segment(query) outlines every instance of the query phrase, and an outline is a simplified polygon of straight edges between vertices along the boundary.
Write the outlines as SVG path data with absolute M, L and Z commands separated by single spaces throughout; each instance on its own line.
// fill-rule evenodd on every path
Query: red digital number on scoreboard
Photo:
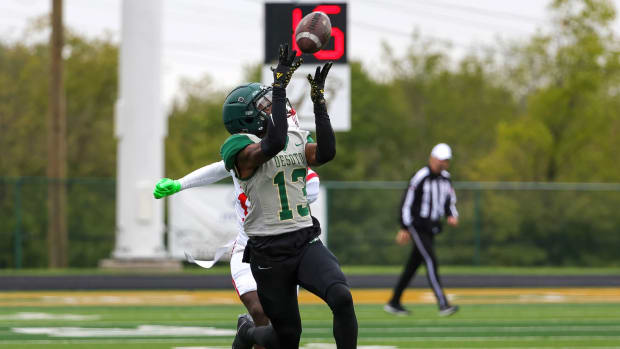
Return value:
M 332 26 L 331 36 L 334 37 L 334 50 L 321 50 L 313 54 L 318 60 L 337 60 L 341 58 L 345 51 L 345 36 L 341 29 Z M 297 51 L 297 56 L 301 56 L 301 51 L 297 45 L 294 35 L 294 32 L 298 24 L 303 17 L 302 11 L 299 7 L 292 10 L 292 25 L 293 35 L 292 40 L 293 49 Z M 338 5 L 319 5 L 314 8 L 312 12 L 323 12 L 328 15 L 333 14 L 339 14 L 342 8 Z

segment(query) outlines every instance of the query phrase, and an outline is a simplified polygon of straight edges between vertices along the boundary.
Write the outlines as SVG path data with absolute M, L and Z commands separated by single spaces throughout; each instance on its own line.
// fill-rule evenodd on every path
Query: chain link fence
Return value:
M 443 265 L 559 266 L 620 266 L 620 255 L 617 251 L 620 244 L 620 184 L 571 183 L 490 183 L 455 182 L 461 223 L 455 228 L 444 226 L 444 231 L 437 236 L 436 244 L 438 257 Z M 395 245 L 394 238 L 397 230 L 400 205 L 406 182 L 323 182 L 328 194 L 328 245 L 343 265 L 401 265 L 411 248 Z M 47 178 L 39 177 L 0 178 L 0 268 L 47 268 Z M 74 267 L 95 267 L 101 259 L 108 258 L 114 248 L 115 230 L 115 180 L 106 178 L 78 178 L 67 180 L 67 221 L 69 241 L 69 266 Z
M 0 178 L 0 268 L 34 268 L 47 267 L 47 193 L 48 179 L 44 177 Z M 69 267 L 95 267 L 99 260 L 109 257 L 114 246 L 115 232 L 115 180 L 106 178 L 78 178 L 66 180 L 67 198 L 67 229 L 69 244 Z
M 454 182 L 458 199 L 457 206 L 460 216 L 460 225 L 455 228 L 444 226 L 444 231 L 437 236 L 436 243 L 437 255 L 443 265 L 560 266 L 620 266 L 620 255 L 617 251 L 620 244 L 620 216 L 616 213 L 620 205 L 620 184 L 586 183 L 562 183 L 500 182 L 496 183 Z M 329 246 L 343 264 L 389 265 L 402 263 L 411 249 L 395 245 L 394 238 L 399 227 L 398 221 L 401 199 L 407 182 L 333 182 L 324 184 L 329 188 Z

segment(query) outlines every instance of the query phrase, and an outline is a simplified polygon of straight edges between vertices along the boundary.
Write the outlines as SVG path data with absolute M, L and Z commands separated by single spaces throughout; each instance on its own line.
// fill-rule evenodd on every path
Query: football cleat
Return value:
M 249 314 L 243 314 L 239 315 L 237 325 L 237 333 L 232 344 L 232 349 L 252 349 L 253 344 L 249 338 L 247 338 L 247 330 L 255 326 Z

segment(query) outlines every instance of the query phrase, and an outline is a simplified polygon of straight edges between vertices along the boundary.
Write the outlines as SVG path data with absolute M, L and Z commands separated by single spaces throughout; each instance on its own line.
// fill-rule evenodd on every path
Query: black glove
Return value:
M 333 63 L 334 62 L 326 62 L 321 71 L 321 67 L 317 67 L 314 78 L 309 74 L 308 74 L 307 78 L 310 83 L 311 87 L 311 99 L 315 105 L 318 104 L 325 104 L 324 94 L 324 90 L 325 82 L 327 75 Z
M 279 62 L 276 68 L 271 68 L 273 72 L 274 76 L 274 81 L 272 85 L 274 87 L 279 87 L 286 88 L 295 70 L 300 66 L 304 59 L 301 57 L 295 61 L 296 53 L 298 53 L 294 50 L 290 51 L 287 43 L 280 45 L 279 52 Z

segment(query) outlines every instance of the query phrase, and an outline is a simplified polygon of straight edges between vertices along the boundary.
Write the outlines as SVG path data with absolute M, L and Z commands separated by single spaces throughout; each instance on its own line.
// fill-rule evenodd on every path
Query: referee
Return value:
M 446 143 L 440 143 L 433 148 L 430 156 L 428 165 L 419 170 L 411 179 L 403 198 L 400 216 L 401 229 L 397 234 L 396 241 L 402 245 L 413 239 L 413 245 L 412 252 L 396 285 L 391 299 L 384 307 L 385 311 L 398 315 L 407 315 L 411 313 L 401 305 L 401 296 L 423 261 L 426 265 L 428 281 L 438 301 L 440 316 L 448 316 L 459 310 L 457 305 L 450 305 L 444 292 L 439 278 L 437 262 L 433 246 L 435 235 L 441 231 L 440 217 L 446 216 L 448 225 L 454 226 L 458 225 L 458 213 L 455 206 L 456 198 L 450 179 L 450 175 L 447 171 L 452 155 L 451 149 Z

